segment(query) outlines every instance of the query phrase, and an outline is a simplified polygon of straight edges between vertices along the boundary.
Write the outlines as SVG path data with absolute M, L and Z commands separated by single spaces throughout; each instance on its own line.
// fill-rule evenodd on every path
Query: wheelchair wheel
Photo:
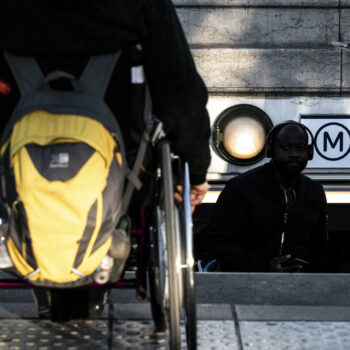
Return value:
M 184 163 L 183 186 L 183 204 L 180 211 L 181 215 L 181 253 L 182 261 L 181 261 L 183 281 L 183 306 L 185 310 L 186 322 L 186 330 L 187 350 L 195 350 L 197 347 L 197 328 L 196 307 L 194 293 L 194 269 L 193 246 L 193 231 L 192 216 L 190 198 L 190 185 L 188 164 Z
M 184 309 L 187 343 L 187 348 L 192 350 L 196 349 L 196 308 L 194 298 L 193 259 L 192 250 L 192 216 L 190 203 L 189 178 L 188 168 L 185 164 L 183 184 L 184 200 L 181 206 L 174 206 L 174 198 L 171 161 L 169 145 L 165 143 L 161 145 L 161 165 L 158 178 L 158 196 L 156 200 L 156 207 L 153 211 L 154 217 L 150 232 L 150 253 L 149 276 L 152 314 L 156 329 L 162 331 L 169 328 L 170 342 L 170 349 L 181 349 L 180 312 Z
M 167 254 L 166 249 L 165 226 L 165 219 L 164 210 L 161 210 L 159 206 L 157 206 L 154 211 L 154 216 L 152 220 L 152 225 L 150 229 L 150 246 L 149 269 L 149 278 L 150 294 L 152 315 L 157 332 L 165 332 L 167 328 L 167 321 L 165 309 L 165 303 L 168 299 L 167 284 Z
M 179 257 L 180 253 L 179 244 L 178 230 L 176 228 L 175 208 L 173 190 L 171 159 L 169 144 L 165 143 L 161 143 L 161 173 L 163 192 L 163 200 L 161 198 L 160 205 L 163 201 L 164 208 L 163 207 L 165 218 L 166 245 L 167 251 L 168 291 L 169 295 L 166 307 L 171 349 L 181 349 L 180 308 L 181 310 L 181 305 L 179 285 L 181 272 L 179 268 L 181 263 Z

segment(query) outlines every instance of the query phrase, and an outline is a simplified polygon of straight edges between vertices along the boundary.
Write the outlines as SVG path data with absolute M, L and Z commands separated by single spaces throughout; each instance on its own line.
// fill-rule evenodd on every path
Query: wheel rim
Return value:
M 166 229 L 166 241 L 168 260 L 169 285 L 168 312 L 168 318 L 170 341 L 170 349 L 181 349 L 181 340 L 180 317 L 181 302 L 180 298 L 179 283 L 181 273 L 179 269 L 178 252 L 180 252 L 178 245 L 178 241 L 176 236 L 175 211 L 172 176 L 171 161 L 169 145 L 167 143 L 163 143 L 161 147 L 162 167 L 162 180 L 164 191 L 164 205 Z
M 196 328 L 196 308 L 194 294 L 194 276 L 193 267 L 194 263 L 192 249 L 193 249 L 192 234 L 192 215 L 190 201 L 189 175 L 187 163 L 185 164 L 183 184 L 184 196 L 183 205 L 179 208 L 174 205 L 174 201 L 171 162 L 169 145 L 165 143 L 161 145 L 161 173 L 162 191 L 160 195 L 158 207 L 156 209 L 157 243 L 154 248 L 154 253 L 158 255 L 159 259 L 156 280 L 156 289 L 154 293 L 156 301 L 166 316 L 169 332 L 170 349 L 181 349 L 181 343 L 180 312 L 182 308 L 184 309 L 186 332 L 187 348 L 191 350 L 195 350 L 197 345 Z
M 193 232 L 192 215 L 190 197 L 190 188 L 188 164 L 184 163 L 183 193 L 183 203 L 181 219 L 182 228 L 181 233 L 182 266 L 183 266 L 182 272 L 183 280 L 183 306 L 185 310 L 186 322 L 186 333 L 187 347 L 189 350 L 193 350 L 197 348 L 197 325 L 196 308 L 194 292 L 194 269 L 193 246 Z

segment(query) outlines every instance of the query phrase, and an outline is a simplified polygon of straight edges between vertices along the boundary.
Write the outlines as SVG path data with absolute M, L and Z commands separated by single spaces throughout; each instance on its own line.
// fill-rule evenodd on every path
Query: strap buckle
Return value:
M 161 139 L 165 137 L 166 135 L 163 128 L 163 124 L 159 119 L 155 118 L 153 118 L 153 129 L 151 132 L 151 136 L 150 140 L 152 144 L 153 145 Z

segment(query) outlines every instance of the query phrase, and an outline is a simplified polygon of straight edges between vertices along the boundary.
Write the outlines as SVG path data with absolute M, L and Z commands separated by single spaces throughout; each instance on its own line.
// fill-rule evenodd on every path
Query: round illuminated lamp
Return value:
M 235 105 L 223 111 L 216 120 L 213 131 L 213 139 L 215 147 L 221 157 L 225 160 L 236 165 L 248 165 L 253 164 L 260 160 L 264 157 L 266 137 L 273 125 L 270 119 L 264 111 L 252 105 Z

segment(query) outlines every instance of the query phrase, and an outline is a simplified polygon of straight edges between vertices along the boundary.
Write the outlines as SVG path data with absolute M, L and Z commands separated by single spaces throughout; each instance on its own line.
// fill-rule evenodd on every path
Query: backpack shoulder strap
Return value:
M 28 56 L 21 56 L 17 55 L 4 51 L 4 55 L 7 62 L 13 74 L 19 88 L 20 92 L 22 96 L 28 93 L 34 92 L 39 88 L 43 81 L 44 76 L 39 66 L 34 57 Z
M 142 184 L 139 178 L 140 167 L 144 159 L 147 147 L 150 143 L 154 143 L 158 136 L 162 137 L 162 130 L 156 135 L 152 132 L 154 128 L 156 121 L 152 117 L 152 101 L 151 96 L 147 82 L 145 80 L 145 102 L 143 114 L 144 120 L 144 129 L 140 144 L 138 150 L 137 155 L 132 168 L 126 175 L 129 181 L 127 185 L 123 196 L 122 205 L 122 209 L 125 214 L 127 212 L 132 195 L 135 188 L 139 190 Z M 162 128 L 162 123 L 159 123 L 161 130 Z
M 120 56 L 121 51 L 111 54 L 105 54 L 92 56 L 89 61 L 79 80 L 81 85 L 86 92 L 99 97 L 104 97 L 109 82 L 115 66 Z

